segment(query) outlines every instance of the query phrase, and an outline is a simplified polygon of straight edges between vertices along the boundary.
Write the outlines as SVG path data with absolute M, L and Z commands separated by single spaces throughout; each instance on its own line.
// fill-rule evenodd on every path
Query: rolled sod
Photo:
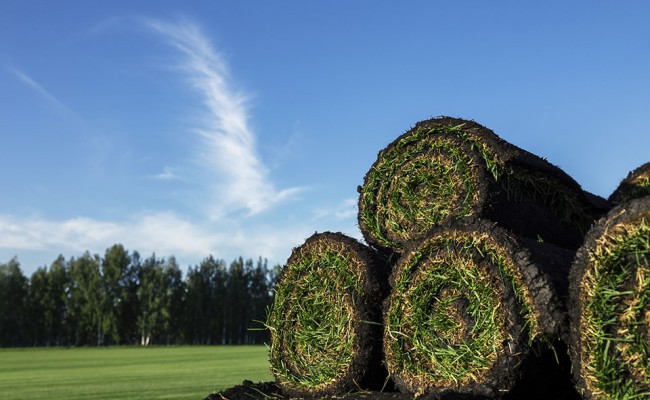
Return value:
M 512 388 L 523 372 L 522 368 L 536 343 L 550 343 L 564 336 L 567 329 L 563 300 L 568 288 L 568 271 L 572 260 L 573 252 L 550 245 L 515 237 L 505 230 L 488 221 L 475 222 L 462 220 L 433 230 L 428 237 L 402 255 L 390 279 L 393 288 L 385 310 L 384 353 L 389 373 L 399 390 L 413 394 L 492 396 L 502 395 Z
M 646 196 L 650 196 L 650 162 L 649 162 L 642 165 L 629 173 L 627 177 L 622 181 L 614 192 L 610 195 L 609 200 L 613 203 L 618 204 L 632 199 Z
M 421 239 L 433 227 L 451 220 L 468 216 L 490 219 L 518 234 L 575 249 L 582 243 L 582 239 L 598 212 L 576 182 L 560 169 L 541 158 L 504 141 L 493 132 L 475 122 L 447 117 L 441 117 L 419 122 L 413 128 L 399 137 L 378 154 L 377 159 L 364 178 L 364 183 L 360 188 L 358 223 L 366 241 L 373 246 L 399 252 L 405 250 L 409 243 Z
M 352 390 L 380 388 L 386 378 L 386 373 L 381 361 L 381 305 L 387 291 L 387 268 L 372 249 L 341 233 L 328 233 L 314 234 L 301 246 L 294 249 L 275 288 L 275 299 L 267 320 L 271 333 L 270 360 L 272 372 L 285 395 L 295 397 L 311 397 L 341 394 Z
M 599 220 L 586 236 L 585 243 L 578 251 L 571 270 L 570 303 L 571 338 L 570 343 L 574 374 L 578 389 L 587 399 L 650 399 L 650 195 L 623 203 L 616 207 L 605 217 Z

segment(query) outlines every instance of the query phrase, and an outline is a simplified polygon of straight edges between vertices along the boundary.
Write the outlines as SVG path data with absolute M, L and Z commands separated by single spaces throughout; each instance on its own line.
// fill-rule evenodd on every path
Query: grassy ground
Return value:
M 181 347 L 153 347 L 149 348 L 127 347 L 58 349 L 0 349 L 0 400 L 11 399 L 45 399 L 49 400 L 66 399 L 190 399 L 199 400 L 214 392 L 239 384 L 245 379 L 256 381 L 270 380 L 267 349 L 263 346 L 185 346 Z

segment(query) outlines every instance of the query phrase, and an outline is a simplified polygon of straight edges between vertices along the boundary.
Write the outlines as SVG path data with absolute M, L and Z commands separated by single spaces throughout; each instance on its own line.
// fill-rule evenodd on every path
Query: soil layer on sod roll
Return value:
M 464 219 L 433 229 L 424 240 L 408 249 L 399 260 L 390 279 L 392 291 L 386 303 L 384 339 L 385 361 L 390 375 L 400 390 L 412 394 L 502 396 L 512 389 L 525 372 L 523 366 L 528 364 L 534 347 L 544 352 L 544 347 L 566 336 L 567 324 L 562 294 L 566 296 L 567 281 L 556 277 L 568 274 L 574 253 L 551 245 L 520 240 L 508 231 L 486 220 L 479 221 Z M 542 367 L 529 365 L 531 370 L 544 371 Z M 548 365 L 549 371 L 558 370 L 558 365 Z
M 278 385 L 286 396 L 303 397 L 327 396 L 344 393 L 356 389 L 379 389 L 386 380 L 386 372 L 381 361 L 381 304 L 387 293 L 387 281 L 388 267 L 372 249 L 342 234 L 327 232 L 313 235 L 301 246 L 294 249 L 275 287 L 275 299 L 267 320 L 267 325 L 271 331 L 270 364 Z
M 360 188 L 358 223 L 365 239 L 371 245 L 390 251 L 403 252 L 409 243 L 421 239 L 434 226 L 462 217 L 481 217 L 494 221 L 518 234 L 573 249 L 582 245 L 582 238 L 599 212 L 593 203 L 602 200 L 593 195 L 589 199 L 577 183 L 560 169 L 541 158 L 501 139 L 492 131 L 472 121 L 447 117 L 440 117 L 417 123 L 413 128 L 399 137 L 379 153 L 377 159 L 365 176 L 363 184 Z
M 636 198 L 650 196 L 650 162 L 649 162 L 642 165 L 629 173 L 627 177 L 622 181 L 614 192 L 610 195 L 609 200 L 611 202 L 617 204 Z
M 600 219 L 587 235 L 584 244 L 578 251 L 571 270 L 569 314 L 571 323 L 571 337 L 570 344 L 574 374 L 579 390 L 588 399 L 650 399 L 650 265 L 650 195 L 623 203 L 611 210 L 607 216 Z

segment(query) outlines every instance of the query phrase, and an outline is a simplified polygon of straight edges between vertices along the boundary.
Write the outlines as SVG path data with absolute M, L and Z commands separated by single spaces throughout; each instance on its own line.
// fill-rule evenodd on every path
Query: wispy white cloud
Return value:
M 350 220 L 356 217 L 357 211 L 357 198 L 346 198 L 329 207 L 320 207 L 313 209 L 313 215 L 314 219 L 325 219 L 323 218 L 339 220 Z
M 229 221 L 227 230 L 217 229 L 213 226 L 197 224 L 172 212 L 157 212 L 134 217 L 121 222 L 103 221 L 91 218 L 76 218 L 65 220 L 51 220 L 39 217 L 19 218 L 0 214 L 0 253 L 17 251 L 23 254 L 30 252 L 48 252 L 78 255 L 86 251 L 101 254 L 107 248 L 116 243 L 122 243 L 127 249 L 136 250 L 143 254 L 175 255 L 180 262 L 186 265 L 196 263 L 211 254 L 217 257 L 229 259 L 239 256 L 254 257 L 260 255 L 276 263 L 284 263 L 292 247 L 301 243 L 311 233 L 308 227 L 283 227 L 259 226 L 253 230 L 243 227 L 235 221 Z M 256 254 L 248 254 L 251 250 Z
M 56 97 L 47 90 L 40 84 L 24 72 L 16 68 L 12 67 L 6 68 L 19 79 L 23 83 L 36 93 L 61 110 L 65 112 L 65 113 L 78 119 L 79 117 L 75 112 L 63 103 Z
M 157 20 L 148 20 L 147 26 L 165 38 L 183 57 L 180 66 L 195 92 L 201 96 L 208 113 L 208 117 L 197 122 L 196 131 L 201 139 L 199 159 L 201 164 L 210 174 L 215 184 L 210 213 L 213 218 L 217 219 L 236 211 L 245 210 L 250 215 L 258 214 L 290 198 L 298 192 L 300 188 L 277 189 L 270 178 L 268 169 L 257 152 L 256 137 L 249 124 L 248 105 L 248 96 L 243 92 L 234 88 L 228 67 L 222 55 L 217 51 L 195 23 L 186 20 L 176 23 L 170 23 Z
M 355 217 L 357 214 L 357 198 L 347 198 L 342 201 L 334 212 L 335 216 L 340 219 L 347 219 Z
M 364 239 L 359 229 L 357 221 L 357 198 L 353 197 L 348 197 L 332 203 L 326 204 L 311 208 L 311 213 L 309 223 L 316 228 L 317 231 L 336 231 L 341 232 L 358 240 L 364 243 Z
M 134 26 L 138 26 L 139 22 L 137 18 L 133 16 L 121 15 L 123 16 L 113 16 L 98 22 L 87 31 L 89 35 L 94 35 L 126 30 L 132 30 Z
M 193 254 L 209 254 L 214 251 L 214 238 L 205 231 L 169 212 L 142 215 L 124 222 L 111 222 L 82 217 L 59 221 L 40 218 L 19 218 L 7 216 L 0 216 L 0 248 L 27 250 L 38 250 L 57 249 L 61 251 L 82 252 L 86 250 L 99 251 L 115 243 L 123 243 L 145 252 L 150 251 L 162 250 L 182 255 Z
M 180 179 L 180 177 L 175 169 L 171 167 L 167 166 L 163 167 L 163 171 L 153 177 L 154 179 L 163 180 L 173 180 Z

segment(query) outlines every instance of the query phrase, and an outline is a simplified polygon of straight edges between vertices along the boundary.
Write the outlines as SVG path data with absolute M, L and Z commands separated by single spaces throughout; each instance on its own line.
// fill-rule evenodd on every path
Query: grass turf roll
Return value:
M 388 371 L 400 390 L 413 394 L 493 396 L 502 395 L 513 387 L 522 373 L 521 366 L 530 356 L 533 343 L 554 341 L 566 333 L 566 318 L 561 297 L 566 296 L 568 271 L 574 253 L 551 245 L 513 237 L 509 232 L 485 220 L 479 222 L 460 220 L 445 227 L 436 228 L 422 241 L 408 250 L 399 260 L 390 279 L 392 288 L 385 310 L 384 351 Z
M 593 227 L 587 235 L 584 244 L 578 251 L 571 270 L 570 303 L 571 339 L 570 343 L 574 374 L 578 389 L 587 399 L 650 399 L 650 310 L 649 306 L 650 300 L 650 195 L 623 203 L 613 209 Z
M 278 384 L 286 395 L 298 397 L 325 396 L 344 393 L 351 390 L 381 387 L 387 376 L 381 362 L 381 305 L 387 291 L 387 268 L 370 248 L 342 234 L 327 232 L 313 235 L 301 246 L 294 249 L 275 288 L 275 300 L 266 322 L 271 332 L 270 360 L 272 372 Z
M 472 121 L 446 117 L 441 117 L 420 122 L 381 151 L 377 159 L 365 176 L 363 185 L 359 187 L 359 226 L 367 242 L 374 246 L 399 252 L 403 251 L 411 241 L 417 241 L 433 227 L 449 220 L 470 216 L 487 218 L 519 234 L 575 249 L 582 243 L 582 238 L 595 218 L 596 211 L 577 183 L 559 168 L 532 154 L 504 141 L 490 130 Z
M 629 173 L 627 177 L 622 181 L 614 192 L 609 196 L 609 201 L 613 203 L 618 204 L 632 199 L 646 196 L 650 196 L 650 162 L 642 165 Z

